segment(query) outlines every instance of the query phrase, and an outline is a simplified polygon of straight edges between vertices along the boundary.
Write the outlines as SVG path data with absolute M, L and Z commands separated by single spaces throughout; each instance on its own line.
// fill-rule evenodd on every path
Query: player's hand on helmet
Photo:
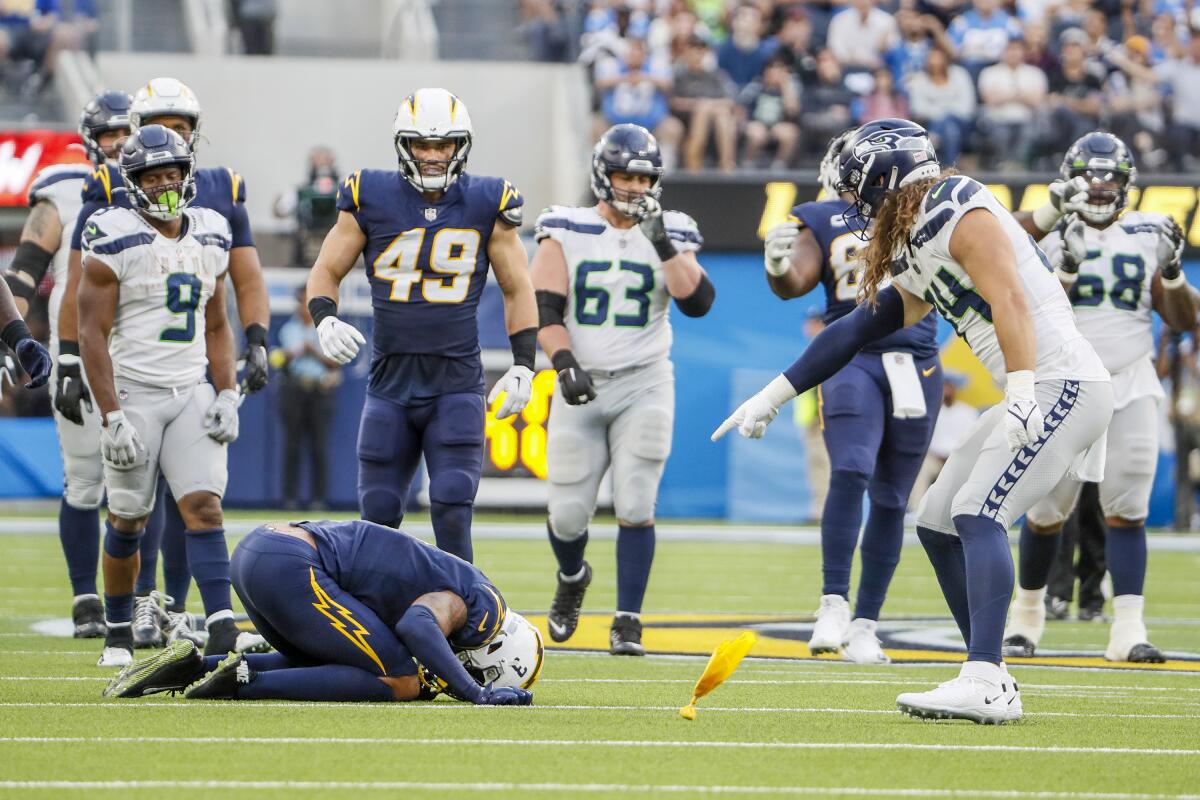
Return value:
M 251 394 L 261 390 L 267 385 L 269 377 L 269 360 L 266 345 L 266 335 L 265 328 L 257 323 L 249 327 L 247 331 L 247 348 L 243 357 L 244 371 L 241 386 L 245 394 Z
M 1173 218 L 1168 217 L 1160 226 L 1157 244 L 1157 255 L 1158 267 L 1164 280 L 1172 281 L 1178 279 L 1181 273 L 1181 261 L 1184 244 L 1184 235 L 1179 226 Z
M 552 359 L 553 365 L 557 371 L 557 375 L 563 399 L 568 405 L 582 405 L 596 398 L 597 392 L 590 374 L 583 369 L 569 349 L 563 349 L 556 352 Z
M 54 407 L 64 418 L 77 425 L 84 425 L 83 406 L 91 413 L 94 407 L 90 391 L 83 379 L 79 355 L 63 354 L 58 358 L 58 365 Z
M 774 420 L 781 406 L 797 394 L 785 376 L 780 375 L 766 387 L 739 406 L 712 434 L 711 441 L 717 441 L 735 427 L 744 438 L 761 438 L 764 434 L 767 426 Z
M 661 203 L 647 192 L 637 200 L 637 217 L 639 228 L 654 247 L 661 261 L 665 262 L 677 255 L 678 251 L 671 239 L 666 229 Z
M 1088 196 L 1088 184 L 1086 179 L 1080 175 L 1069 179 L 1060 179 L 1049 184 L 1048 189 L 1050 197 L 1050 202 L 1060 215 L 1080 212 L 1086 207 Z
M 482 689 L 477 705 L 514 705 L 525 706 L 533 704 L 533 693 L 527 690 L 514 687 L 496 687 L 490 683 Z
M 227 389 L 220 392 L 204 414 L 204 425 L 210 438 L 221 443 L 231 443 L 237 439 L 239 431 L 238 410 L 242 397 L 237 390 Z
M 335 316 L 329 316 L 322 320 L 317 328 L 321 349 L 325 356 L 343 365 L 348 363 L 354 359 L 365 340 L 361 333 L 351 325 L 342 321 Z
M 107 413 L 101 432 L 100 442 L 102 459 L 108 465 L 117 469 L 133 469 L 143 460 L 146 450 L 134 425 L 126 419 L 122 410 Z
M 495 414 L 495 419 L 502 419 L 521 412 L 532 397 L 532 382 L 535 374 L 527 367 L 513 364 L 496 383 L 489 394 L 487 400 L 489 407 L 493 404 L 502 392 L 505 396 Z
M 1086 240 L 1086 225 L 1079 216 L 1073 216 L 1063 229 L 1062 234 L 1062 262 L 1058 269 L 1062 272 L 1073 275 L 1078 273 L 1080 264 L 1088 259 L 1088 246 Z
M 18 361 L 31 380 L 24 387 L 31 389 L 40 387 L 46 383 L 50 375 L 53 362 L 46 348 L 39 342 L 32 338 L 25 338 L 17 344 L 15 351 Z
M 1046 434 L 1043 415 L 1037 403 L 1034 389 L 1035 383 L 1034 373 L 1028 369 L 1007 373 L 1005 428 L 1008 445 L 1013 452 L 1034 443 Z
M 772 227 L 766 234 L 764 248 L 764 262 L 766 271 L 771 275 L 778 277 L 790 270 L 794 247 L 795 239 L 800 229 L 798 222 L 786 221 Z

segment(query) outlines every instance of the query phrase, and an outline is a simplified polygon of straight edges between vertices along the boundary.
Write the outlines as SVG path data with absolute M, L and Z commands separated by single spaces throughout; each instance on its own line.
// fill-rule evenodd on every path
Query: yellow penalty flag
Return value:
M 752 631 L 745 631 L 737 637 L 722 643 L 714 651 L 703 673 L 695 686 L 691 702 L 679 711 L 680 715 L 687 720 L 696 720 L 696 704 L 698 700 L 708 694 L 730 677 L 758 640 L 758 636 Z

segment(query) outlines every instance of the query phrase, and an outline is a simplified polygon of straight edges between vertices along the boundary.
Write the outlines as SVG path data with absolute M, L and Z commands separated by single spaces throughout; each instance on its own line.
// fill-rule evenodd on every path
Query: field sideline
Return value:
M 763 638 L 752 656 L 726 685 L 701 702 L 694 724 L 677 716 L 706 660 L 702 655 L 660 655 L 624 660 L 580 650 L 550 650 L 532 709 L 476 708 L 448 701 L 420 704 L 189 703 L 163 696 L 137 701 L 101 701 L 106 672 L 94 666 L 100 643 L 53 636 L 70 603 L 57 536 L 5 531 L 0 542 L 0 797 L 201 797 L 217 791 L 237 797 L 631 797 L 777 796 L 1067 798 L 1200 798 L 1200 548 L 1184 537 L 1151 551 L 1147 611 L 1153 642 L 1180 658 L 1160 670 L 1117 670 L 1104 667 L 1105 624 L 1051 623 L 1043 644 L 1057 666 L 1010 663 L 1022 690 L 1027 717 L 1021 724 L 995 728 L 962 723 L 922 723 L 897 714 L 893 700 L 900 691 L 927 688 L 954 675 L 959 642 L 920 547 L 906 547 L 881 626 L 896 664 L 875 669 L 808 657 L 804 643 L 819 590 L 819 551 L 813 544 L 770 541 L 761 531 L 732 528 L 719 540 L 688 541 L 686 526 L 663 526 L 656 563 L 647 604 L 646 644 L 661 653 L 704 653 L 723 638 L 751 624 Z M 477 562 L 503 590 L 511 606 L 540 621 L 553 591 L 553 567 L 549 547 L 534 537 L 500 537 L 505 521 L 526 529 L 536 518 L 486 517 L 495 531 L 477 539 Z M 612 540 L 599 535 L 588 552 L 597 573 L 573 647 L 603 647 L 614 597 Z M 286 513 L 261 512 L 233 519 L 287 519 Z

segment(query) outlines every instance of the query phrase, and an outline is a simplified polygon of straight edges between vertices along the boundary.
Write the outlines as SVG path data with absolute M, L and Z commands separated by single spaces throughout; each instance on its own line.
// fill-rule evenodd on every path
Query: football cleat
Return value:
M 133 643 L 131 630 L 129 624 L 108 626 L 103 652 L 96 665 L 103 667 L 124 667 L 133 663 Z
M 1133 663 L 1165 663 L 1167 660 L 1164 654 L 1155 646 L 1147 642 L 1136 644 L 1130 649 L 1126 661 Z
M 103 692 L 104 697 L 132 698 L 162 692 L 177 693 L 205 675 L 204 659 L 194 643 L 184 638 L 170 644 L 158 653 L 139 660 L 126 667 L 112 679 Z
M 231 653 L 218 664 L 216 668 L 185 688 L 184 695 L 186 699 L 213 699 L 230 700 L 237 699 L 238 687 L 246 685 L 253 681 L 257 674 L 249 665 L 241 653 Z
M 228 653 L 267 652 L 272 648 L 261 635 L 252 632 L 240 631 L 233 619 L 223 619 L 208 625 L 208 639 L 205 645 L 204 656 L 223 655 Z
M 1079 621 L 1084 622 L 1106 622 L 1107 620 L 1104 614 L 1102 605 L 1098 607 L 1088 606 L 1080 606 L 1077 616 Z
M 583 576 L 575 581 L 566 581 L 561 572 L 557 573 L 557 587 L 547 618 L 547 624 L 551 639 L 556 642 L 562 642 L 568 640 L 576 630 L 584 596 L 592 578 L 592 569 L 585 560 L 583 568 Z
M 164 606 L 174 600 L 156 590 L 144 596 L 136 596 L 132 624 L 133 642 L 136 649 L 160 647 L 166 643 L 166 630 L 171 622 Z
M 1159 650 L 1149 643 L 1147 631 L 1143 619 L 1144 597 L 1140 595 L 1122 595 L 1113 598 L 1113 608 L 1115 619 L 1110 628 L 1110 636 L 1105 655 L 1106 660 L 1117 662 L 1152 663 L 1163 663 L 1166 659 Z
M 1015 634 L 1006 637 L 1003 642 L 1003 648 L 1002 652 L 1005 658 L 1015 657 L 1030 658 L 1035 655 L 1036 647 L 1036 643 L 1019 634 Z
M 995 665 L 983 662 L 966 662 L 957 678 L 941 684 L 935 689 L 927 692 L 902 694 L 897 697 L 897 707 L 902 713 L 924 719 L 965 719 L 981 724 L 1000 724 L 1020 720 L 1023 712 L 1019 693 L 1014 680 Z
M 1047 594 L 1045 600 L 1046 614 L 1046 618 L 1058 621 L 1065 620 L 1069 615 L 1069 601 L 1063 599 L 1052 595 Z
M 811 654 L 835 653 L 840 650 L 849 633 L 850 619 L 850 611 L 847 599 L 835 593 L 821 596 L 819 608 L 816 613 L 816 619 L 808 645 Z
M 192 642 L 199 648 L 203 648 L 206 644 L 209 637 L 202 618 L 198 620 L 194 618 L 192 614 L 185 612 L 173 612 L 167 611 L 169 619 L 167 637 L 168 644 L 178 640 L 188 640 Z
M 645 649 L 641 642 L 642 634 L 642 624 L 638 618 L 622 614 L 615 616 L 610 631 L 610 653 L 616 655 L 645 656 Z
M 890 658 L 882 649 L 876 634 L 877 621 L 861 618 L 856 618 L 851 622 L 848 636 L 842 650 L 842 659 L 858 664 L 890 664 Z
M 105 636 L 107 632 L 104 616 L 103 605 L 97 594 L 79 595 L 74 600 L 72 606 L 72 619 L 74 627 L 73 638 L 100 638 Z

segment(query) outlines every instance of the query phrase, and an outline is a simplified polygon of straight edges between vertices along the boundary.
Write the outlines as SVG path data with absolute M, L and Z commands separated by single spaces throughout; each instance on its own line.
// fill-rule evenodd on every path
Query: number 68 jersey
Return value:
M 174 240 L 161 235 L 137 212 L 128 208 L 110 207 L 92 213 L 82 228 L 82 257 L 86 270 L 91 259 L 108 267 L 119 281 L 119 300 L 108 344 L 114 376 L 157 387 L 182 387 L 203 381 L 206 372 L 205 307 L 227 270 L 231 237 L 229 223 L 217 212 L 202 208 L 187 208 L 183 213 L 181 238 Z
M 668 358 L 672 342 L 672 332 L 668 316 L 669 295 L 660 260 L 652 244 L 637 226 L 620 230 L 608 224 L 596 207 L 551 206 L 540 214 L 534 236 L 538 242 L 550 237 L 562 246 L 568 273 L 568 299 L 564 317 L 574 353 L 583 369 L 611 371 L 650 364 Z M 665 211 L 663 222 L 674 245 L 679 252 L 698 251 L 704 243 L 695 222 L 683 212 Z

